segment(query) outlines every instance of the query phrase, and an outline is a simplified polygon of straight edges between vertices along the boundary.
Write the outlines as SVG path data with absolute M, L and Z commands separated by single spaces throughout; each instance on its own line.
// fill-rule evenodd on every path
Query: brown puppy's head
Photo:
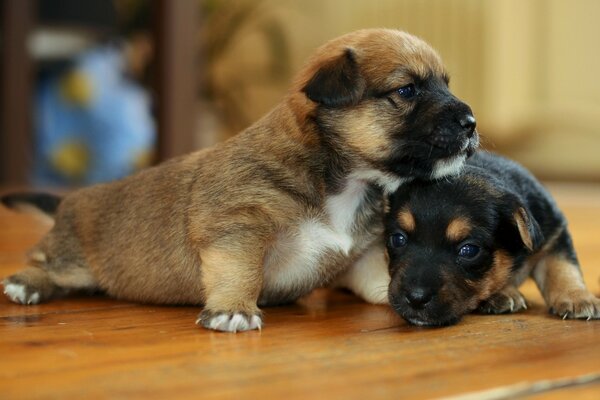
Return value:
M 389 255 L 391 282 L 389 288 L 389 300 L 394 310 L 410 323 L 423 326 L 440 326 L 454 324 L 464 315 L 476 309 L 479 304 L 504 287 L 509 281 L 515 268 L 522 264 L 524 259 L 539 247 L 542 235 L 540 228 L 528 209 L 518 196 L 496 184 L 492 178 L 480 173 L 469 165 L 460 176 L 429 183 L 417 182 L 406 184 L 390 198 L 390 209 L 386 218 L 387 250 Z
M 422 40 L 401 31 L 382 29 L 373 29 L 354 32 L 331 41 L 318 50 L 300 75 L 293 90 L 295 96 L 304 95 L 313 107 L 305 111 L 318 128 L 321 142 L 334 149 L 358 176 L 373 177 L 389 191 L 395 190 L 399 181 L 415 178 L 431 179 L 457 173 L 467 157 L 478 145 L 478 136 L 475 130 L 475 121 L 470 107 L 452 95 L 448 88 L 448 76 L 437 53 Z

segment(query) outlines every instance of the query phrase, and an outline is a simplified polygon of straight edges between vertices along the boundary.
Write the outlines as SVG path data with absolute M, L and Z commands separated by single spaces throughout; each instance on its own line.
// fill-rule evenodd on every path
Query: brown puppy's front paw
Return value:
M 600 319 L 600 299 L 586 291 L 582 290 L 574 293 L 562 295 L 556 298 L 550 305 L 550 312 L 564 319 L 585 319 L 589 320 L 594 319 Z
M 196 324 L 201 325 L 206 328 L 219 331 L 232 332 L 251 330 L 257 329 L 261 331 L 262 325 L 262 319 L 260 313 L 255 313 L 251 314 L 240 312 L 221 312 L 217 311 L 203 310 L 196 321 Z
M 29 305 L 38 304 L 40 301 L 40 293 L 34 288 L 32 288 L 23 283 L 16 282 L 12 282 L 9 277 L 2 282 L 4 288 L 3 292 L 12 302 L 20 304 Z
M 479 305 L 478 309 L 479 313 L 492 314 L 515 313 L 527 309 L 527 304 L 525 299 L 521 293 L 515 288 L 506 288 L 490 297 Z
M 29 266 L 20 271 L 15 274 L 5 278 L 2 282 L 4 294 L 12 301 L 16 303 L 27 305 L 37 304 L 48 300 L 54 297 L 65 294 L 66 290 L 60 288 L 53 283 L 45 269 Z

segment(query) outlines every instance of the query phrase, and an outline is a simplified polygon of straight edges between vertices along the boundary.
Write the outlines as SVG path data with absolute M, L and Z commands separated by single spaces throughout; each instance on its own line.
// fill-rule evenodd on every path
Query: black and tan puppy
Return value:
M 477 309 L 485 313 L 507 313 L 526 309 L 526 302 L 518 288 L 528 276 L 534 279 L 552 313 L 564 318 L 600 319 L 600 300 L 586 290 L 565 219 L 548 193 L 530 173 L 512 161 L 487 153 L 479 152 L 470 159 L 460 175 L 435 182 L 416 182 L 405 185 L 390 198 L 390 210 L 386 220 L 391 281 L 389 288 L 389 300 L 393 308 L 407 321 L 416 325 L 437 326 L 455 324 L 463 315 Z
M 413 177 L 428 179 L 457 173 L 467 156 L 479 144 L 471 109 L 448 92 L 448 79 L 438 55 L 424 42 L 399 30 L 360 30 L 332 41 L 320 48 L 299 74 L 286 98 L 266 116 L 232 139 L 215 147 L 180 157 L 117 182 L 79 190 L 59 200 L 51 197 L 14 195 L 3 198 L 8 207 L 36 206 L 55 218 L 55 226 L 32 251 L 28 267 L 4 280 L 5 293 L 14 301 L 25 304 L 40 303 L 73 290 L 101 290 L 114 297 L 142 302 L 205 305 L 197 323 L 214 330 L 236 331 L 260 328 L 262 323 L 259 306 L 293 301 L 316 287 L 330 283 L 352 265 L 360 269 L 375 256 L 367 250 L 384 231 L 381 223 L 383 191 L 391 192 Z M 366 300 L 385 301 L 375 294 Z

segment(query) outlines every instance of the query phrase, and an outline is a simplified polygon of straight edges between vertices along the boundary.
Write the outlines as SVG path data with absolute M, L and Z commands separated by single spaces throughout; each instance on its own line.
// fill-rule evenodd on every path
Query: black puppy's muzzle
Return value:
M 421 310 L 429 303 L 433 296 L 433 291 L 426 287 L 416 287 L 406 291 L 404 296 L 404 300 L 407 304 L 409 306 L 415 310 Z
M 425 327 L 438 327 L 451 325 L 456 323 L 460 320 L 460 316 L 455 314 L 447 304 L 440 302 L 439 295 L 440 288 L 439 283 L 439 279 L 429 280 L 433 275 L 427 274 L 420 277 L 416 276 L 405 270 L 400 274 L 392 274 L 392 278 L 389 286 L 389 302 L 394 311 L 410 324 Z

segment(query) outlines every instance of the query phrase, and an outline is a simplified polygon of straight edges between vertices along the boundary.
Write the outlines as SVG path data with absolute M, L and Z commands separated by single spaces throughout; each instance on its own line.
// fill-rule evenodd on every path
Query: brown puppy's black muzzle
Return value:
M 466 104 L 459 100 L 450 93 L 446 91 L 444 101 L 440 102 L 437 114 L 437 121 L 432 133 L 428 138 L 428 142 L 433 146 L 438 148 L 450 154 L 457 154 L 465 152 L 472 153 L 478 146 L 479 142 L 476 130 L 476 120 L 470 107 Z
M 476 133 L 476 120 L 470 107 L 465 103 L 452 96 L 453 98 L 452 105 L 448 112 L 453 114 L 453 120 L 458 139 L 462 139 L 464 138 L 469 139 L 473 138 Z
M 471 113 L 466 113 L 468 114 L 463 114 L 458 117 L 457 120 L 459 124 L 465 131 L 468 138 L 472 138 L 474 136 L 475 132 L 476 125 L 476 121 L 474 117 Z

